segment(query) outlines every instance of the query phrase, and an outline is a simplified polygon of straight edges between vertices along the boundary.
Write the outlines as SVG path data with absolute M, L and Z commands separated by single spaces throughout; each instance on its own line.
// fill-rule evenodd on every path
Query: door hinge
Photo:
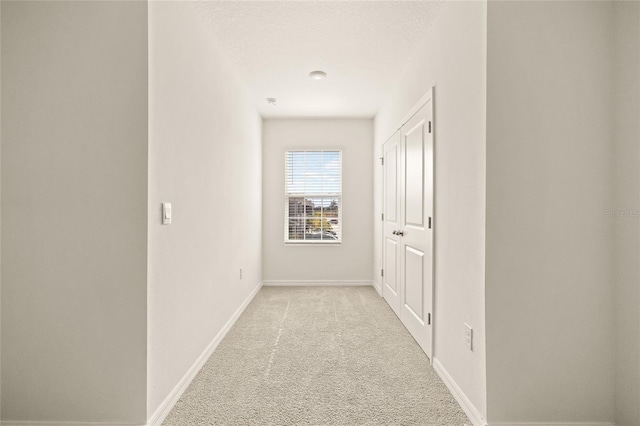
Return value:
M 381 269 L 381 276 L 384 277 L 384 269 Z
M 428 128 L 428 132 L 431 133 L 432 131 L 432 123 L 433 122 L 429 121 Z
M 431 229 L 432 227 L 432 219 L 430 216 L 428 219 L 428 228 Z
M 381 163 L 381 165 L 384 165 L 384 157 L 380 157 Z
M 381 216 L 381 220 L 384 221 L 384 213 L 382 213 Z
M 428 313 L 428 325 L 431 325 L 431 313 Z

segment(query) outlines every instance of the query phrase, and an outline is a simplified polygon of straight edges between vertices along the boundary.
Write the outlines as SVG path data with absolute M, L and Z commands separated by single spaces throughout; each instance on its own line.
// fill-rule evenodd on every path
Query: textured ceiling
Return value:
M 373 117 L 425 37 L 427 29 L 436 17 L 440 2 L 434 1 L 199 1 L 197 7 L 220 50 L 249 89 L 258 110 L 263 117 Z M 308 75 L 313 70 L 324 70 L 329 76 L 320 81 L 311 80 Z M 268 97 L 278 98 L 275 108 L 265 102 Z

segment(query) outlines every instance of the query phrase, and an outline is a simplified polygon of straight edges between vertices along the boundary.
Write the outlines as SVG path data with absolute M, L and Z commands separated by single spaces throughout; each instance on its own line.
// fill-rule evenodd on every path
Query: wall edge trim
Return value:
M 487 426 L 617 426 L 617 423 L 607 422 L 498 422 L 494 423 L 491 423 Z
M 264 286 L 373 286 L 373 282 L 370 280 L 266 280 L 262 282 Z
M 148 420 L 145 426 L 160 426 L 164 420 L 173 408 L 179 399 L 206 362 L 229 331 L 261 288 L 264 282 L 260 282 L 251 292 L 229 319 L 226 323 L 178 383 Z
M 474 426 L 489 426 L 478 410 L 473 404 L 435 356 L 434 355 L 433 363 L 433 367 L 439 376 L 443 381 L 455 399 L 472 422 Z
M 381 286 L 375 279 L 372 284 L 375 289 L 380 296 L 381 298 L 382 296 L 382 291 Z

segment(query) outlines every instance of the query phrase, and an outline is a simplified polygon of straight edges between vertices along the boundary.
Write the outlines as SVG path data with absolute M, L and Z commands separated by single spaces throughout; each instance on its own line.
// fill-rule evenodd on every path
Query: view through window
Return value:
M 338 150 L 294 150 L 285 152 L 285 243 L 339 243 L 342 239 L 341 217 L 342 203 L 342 153 Z

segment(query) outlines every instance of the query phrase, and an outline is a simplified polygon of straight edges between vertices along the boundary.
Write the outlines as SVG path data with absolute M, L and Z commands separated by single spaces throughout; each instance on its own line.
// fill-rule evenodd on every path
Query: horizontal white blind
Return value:
M 337 243 L 341 241 L 342 179 L 342 152 L 337 150 L 297 150 L 285 152 L 285 242 Z

